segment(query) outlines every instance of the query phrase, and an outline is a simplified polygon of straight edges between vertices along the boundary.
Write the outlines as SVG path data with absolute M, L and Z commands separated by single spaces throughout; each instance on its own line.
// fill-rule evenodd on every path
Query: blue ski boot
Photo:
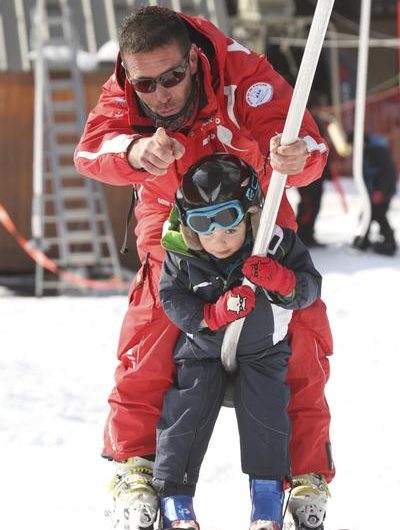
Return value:
M 160 498 L 160 508 L 163 530 L 179 529 L 192 530 L 200 530 L 200 526 L 196 520 L 196 516 L 193 507 L 193 497 L 185 495 L 173 495 L 175 496 L 163 497 Z
M 252 506 L 250 530 L 281 530 L 283 522 L 282 517 L 283 500 L 284 500 L 283 486 L 281 481 L 270 480 L 252 479 L 250 482 L 250 490 Z

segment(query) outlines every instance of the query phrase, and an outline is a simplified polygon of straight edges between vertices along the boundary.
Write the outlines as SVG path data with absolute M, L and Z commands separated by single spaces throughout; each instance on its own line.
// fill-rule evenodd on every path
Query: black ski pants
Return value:
M 392 228 L 389 223 L 387 216 L 388 208 L 389 210 L 390 201 L 385 201 L 380 204 L 375 204 L 371 202 L 371 221 L 376 221 L 379 226 L 380 234 L 386 239 L 393 239 L 393 234 L 394 232 Z
M 154 470 L 154 486 L 159 493 L 164 496 L 181 494 L 194 495 L 200 469 L 224 396 L 228 378 L 219 359 L 201 359 L 192 358 L 176 360 L 177 368 L 176 381 L 165 396 L 163 409 L 157 432 L 157 451 Z M 290 348 L 285 340 L 261 353 L 242 355 L 238 353 L 238 370 L 234 378 L 234 400 L 240 439 L 242 471 L 252 478 L 282 480 L 290 474 L 289 447 L 290 424 L 286 410 L 289 399 L 289 390 L 285 382 Z M 227 433 L 227 445 L 232 434 Z

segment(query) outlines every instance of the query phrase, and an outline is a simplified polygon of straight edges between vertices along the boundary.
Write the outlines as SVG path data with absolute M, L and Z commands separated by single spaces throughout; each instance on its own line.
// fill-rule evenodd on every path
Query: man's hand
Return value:
M 220 296 L 220 298 L 214 303 L 206 304 L 204 308 L 204 320 L 209 329 L 215 331 L 238 319 L 245 317 L 252 311 L 255 305 L 255 295 L 250 286 L 238 286 Z
M 293 143 L 285 146 L 281 145 L 281 133 L 271 138 L 270 143 L 270 164 L 273 169 L 285 175 L 294 175 L 302 172 L 305 166 L 308 157 L 307 144 L 303 139 L 298 139 Z
M 185 149 L 183 145 L 178 141 L 168 136 L 164 128 L 160 127 L 156 131 L 153 136 L 139 139 L 134 142 L 128 153 L 128 160 L 131 166 L 137 169 L 143 169 L 149 173 L 158 176 L 165 175 L 170 165 L 183 156 Z
M 243 273 L 251 282 L 272 292 L 277 292 L 282 296 L 287 296 L 292 293 L 296 285 L 296 278 L 293 271 L 285 267 L 278 262 L 269 257 L 253 255 L 247 258 L 242 268 Z

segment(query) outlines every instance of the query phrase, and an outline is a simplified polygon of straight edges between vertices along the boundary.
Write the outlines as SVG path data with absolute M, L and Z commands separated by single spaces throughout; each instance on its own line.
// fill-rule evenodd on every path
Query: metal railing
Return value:
M 160 2 L 152 0 L 65 0 L 71 11 L 75 28 L 79 37 L 81 49 L 95 56 L 101 46 L 107 42 L 117 40 L 118 28 L 124 16 L 133 8 L 143 5 L 156 5 L 161 3 L 175 10 L 206 17 L 218 26 L 225 32 L 229 34 L 229 22 L 224 1 L 204 0 L 169 0 Z M 29 71 L 32 67 L 29 55 L 30 42 L 28 36 L 32 35 L 31 20 L 31 13 L 37 3 L 37 0 L 14 0 L 9 2 L 0 2 L 0 71 Z M 49 7 L 56 6 L 58 2 L 54 0 L 45 1 Z

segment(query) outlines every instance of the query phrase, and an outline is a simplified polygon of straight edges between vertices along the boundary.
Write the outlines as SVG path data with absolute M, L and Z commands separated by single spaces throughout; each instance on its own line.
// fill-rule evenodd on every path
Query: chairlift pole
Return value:
M 40 248 L 43 236 L 42 216 L 43 204 L 43 175 L 44 167 L 43 162 L 44 106 L 44 73 L 43 50 L 42 32 L 44 16 L 44 0 L 37 0 L 33 18 L 35 26 L 33 32 L 33 48 L 35 52 L 34 65 L 34 127 L 33 150 L 33 193 L 31 223 L 31 228 L 33 240 L 38 248 Z M 43 273 L 43 269 L 36 265 L 35 274 L 35 296 L 41 296 L 41 280 Z
M 363 176 L 363 158 L 364 144 L 365 122 L 365 113 L 368 71 L 369 39 L 370 29 L 371 0 L 362 0 L 360 18 L 359 48 L 358 52 L 356 94 L 355 101 L 354 135 L 353 138 L 353 173 L 355 182 L 360 196 L 361 206 L 361 216 L 357 232 L 357 236 L 363 238 L 366 236 L 371 222 L 371 206 L 368 191 Z
M 289 108 L 281 139 L 281 145 L 287 145 L 296 141 L 299 133 L 310 91 L 333 6 L 335 0 L 318 0 L 297 78 Z M 261 216 L 259 228 L 252 252 L 253 255 L 265 255 L 269 245 L 286 182 L 287 175 L 274 170 L 272 174 Z M 232 372 L 237 368 L 236 353 L 239 338 L 245 319 L 240 319 L 229 325 L 225 333 L 221 354 L 223 365 L 227 371 Z M 253 284 L 244 279 L 243 284 L 255 288 Z

